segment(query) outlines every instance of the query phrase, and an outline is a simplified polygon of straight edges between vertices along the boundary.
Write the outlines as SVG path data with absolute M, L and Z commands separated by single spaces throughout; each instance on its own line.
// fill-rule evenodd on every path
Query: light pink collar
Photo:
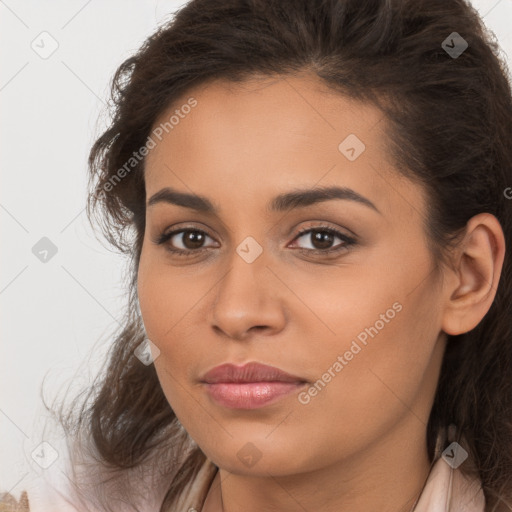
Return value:
M 441 457 L 434 462 L 422 492 L 412 512 L 484 512 L 485 508 L 485 498 L 480 483 L 477 479 L 471 479 L 464 476 L 461 471 L 460 467 L 454 469 Z

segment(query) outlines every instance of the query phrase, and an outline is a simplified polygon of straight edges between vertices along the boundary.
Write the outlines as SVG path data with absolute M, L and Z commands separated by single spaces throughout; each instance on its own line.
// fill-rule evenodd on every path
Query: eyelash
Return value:
M 334 248 L 322 250 L 323 249 L 307 249 L 301 248 L 293 249 L 305 254 L 323 255 L 340 252 L 356 244 L 356 239 L 346 235 L 333 228 L 326 226 L 313 226 L 315 227 L 303 228 L 299 230 L 293 241 L 308 233 L 315 232 L 326 232 L 341 239 L 343 243 Z M 200 233 L 209 237 L 208 233 L 202 230 L 194 228 L 182 228 L 167 233 L 163 232 L 153 242 L 159 245 L 165 244 L 169 240 L 175 235 L 180 233 L 193 232 Z M 185 250 L 172 248 L 168 245 L 165 249 L 179 257 L 190 257 L 198 255 L 209 249 L 207 248 L 202 248 L 194 250 Z

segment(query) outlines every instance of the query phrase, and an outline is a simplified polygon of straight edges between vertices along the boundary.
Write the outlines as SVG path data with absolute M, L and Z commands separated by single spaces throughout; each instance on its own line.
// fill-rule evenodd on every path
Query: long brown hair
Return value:
M 512 247 L 512 204 L 506 191 L 512 184 L 512 101 L 510 74 L 495 39 L 469 2 L 456 0 L 193 0 L 176 12 L 172 19 L 152 34 L 135 54 L 120 65 L 112 81 L 111 124 L 93 145 L 89 156 L 90 184 L 87 212 L 92 223 L 95 219 L 109 243 L 129 258 L 128 299 L 122 326 L 116 331 L 107 362 L 91 388 L 69 409 L 61 408 L 58 415 L 68 434 L 75 436 L 73 451 L 93 456 L 92 463 L 105 470 L 105 486 L 92 490 L 102 497 L 102 509 L 115 508 L 113 487 L 102 491 L 115 476 L 126 478 L 124 488 L 115 484 L 116 492 L 134 506 L 145 494 L 134 496 L 128 475 L 151 472 L 161 494 L 160 511 L 170 510 L 180 492 L 194 476 L 206 458 L 179 423 L 163 393 L 153 365 L 143 365 L 133 354 L 145 337 L 136 295 L 137 272 L 145 226 L 144 158 L 133 158 L 148 141 L 156 118 L 195 86 L 217 79 L 239 82 L 258 76 L 284 76 L 311 70 L 335 91 L 379 107 L 389 122 L 387 146 L 399 173 L 424 186 L 430 199 L 425 228 L 435 265 L 448 264 L 447 252 L 472 216 L 484 211 L 496 216 L 502 226 L 508 247 Z M 427 446 L 432 461 L 438 432 L 445 426 L 454 423 L 465 437 L 486 497 L 486 511 L 512 510 L 512 487 L 512 260 L 508 250 L 494 302 L 483 320 L 470 332 L 449 338 L 427 430 Z M 460 55 L 449 54 L 455 36 L 468 44 Z

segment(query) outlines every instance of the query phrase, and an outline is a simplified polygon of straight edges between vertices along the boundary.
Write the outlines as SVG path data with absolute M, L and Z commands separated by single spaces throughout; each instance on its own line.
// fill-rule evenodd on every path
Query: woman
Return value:
M 59 412 L 69 437 L 78 509 L 234 512 L 239 511 L 503 511 L 512 511 L 511 259 L 505 247 L 512 242 L 512 97 L 507 69 L 475 9 L 462 0 L 345 0 L 241 1 L 193 0 L 120 66 L 113 81 L 113 123 L 92 147 L 89 215 L 98 214 L 106 238 L 130 258 L 130 296 L 125 324 L 116 337 L 107 366 L 77 414 Z

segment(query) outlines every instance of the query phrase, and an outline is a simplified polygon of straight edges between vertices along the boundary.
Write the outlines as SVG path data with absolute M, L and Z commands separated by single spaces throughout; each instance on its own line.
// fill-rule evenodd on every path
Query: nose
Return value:
M 280 332 L 286 325 L 286 316 L 284 300 L 285 288 L 268 267 L 266 259 L 262 255 L 251 263 L 244 261 L 236 252 L 230 261 L 231 265 L 228 271 L 217 285 L 211 311 L 211 326 L 215 331 L 227 337 L 241 341 L 250 338 L 255 333 L 270 335 Z

